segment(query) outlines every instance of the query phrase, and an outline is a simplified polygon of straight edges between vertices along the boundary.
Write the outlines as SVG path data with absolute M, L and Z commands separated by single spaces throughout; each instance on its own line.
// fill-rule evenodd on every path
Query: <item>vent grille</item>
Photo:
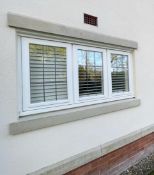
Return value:
M 87 14 L 84 14 L 84 23 L 89 24 L 94 26 L 98 26 L 98 22 L 97 17 Z
M 85 24 L 89 24 L 95 26 L 99 25 L 97 23 L 97 17 L 91 15 L 85 14 L 84 15 L 84 22 Z

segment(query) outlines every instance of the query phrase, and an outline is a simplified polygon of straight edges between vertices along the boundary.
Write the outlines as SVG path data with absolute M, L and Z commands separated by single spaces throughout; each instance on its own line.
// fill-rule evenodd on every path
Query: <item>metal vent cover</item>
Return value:
M 89 24 L 94 26 L 98 26 L 98 18 L 94 16 L 88 14 L 84 14 L 84 23 Z

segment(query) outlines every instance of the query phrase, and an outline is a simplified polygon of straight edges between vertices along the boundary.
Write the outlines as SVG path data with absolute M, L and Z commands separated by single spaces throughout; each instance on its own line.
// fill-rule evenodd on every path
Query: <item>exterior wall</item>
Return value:
M 151 0 L 148 1 L 144 0 L 129 0 L 125 1 L 121 0 L 116 1 L 112 0 L 97 0 L 93 1 L 69 0 L 65 3 L 59 0 L 48 0 L 44 1 L 38 0 L 18 0 L 14 1 L 10 0 L 1 1 L 0 11 L 0 92 L 0 165 L 0 174 L 5 175 L 23 175 L 34 171 L 48 165 L 55 163 L 89 149 L 108 142 L 150 125 L 154 123 L 153 110 L 153 101 L 154 73 L 153 69 L 154 61 L 153 57 L 154 37 L 154 2 Z M 33 17 L 47 21 L 66 25 L 95 32 L 131 40 L 137 41 L 139 45 L 138 49 L 135 53 L 134 63 L 135 67 L 136 92 L 136 96 L 141 99 L 141 104 L 139 107 L 125 110 L 74 122 L 69 123 L 31 132 L 14 136 L 9 135 L 8 127 L 10 123 L 18 121 L 18 90 L 17 60 L 16 43 L 16 34 L 15 29 L 7 27 L 7 13 L 8 11 Z M 98 27 L 90 26 L 83 24 L 83 12 L 98 16 Z

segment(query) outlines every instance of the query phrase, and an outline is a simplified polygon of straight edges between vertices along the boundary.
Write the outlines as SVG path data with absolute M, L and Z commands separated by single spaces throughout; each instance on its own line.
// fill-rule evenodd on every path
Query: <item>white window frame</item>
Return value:
M 109 96 L 109 98 L 114 99 L 128 97 L 134 97 L 134 93 L 133 80 L 133 70 L 132 66 L 133 68 L 132 59 L 132 54 L 128 52 L 122 51 L 109 50 L 107 51 L 108 63 L 108 72 L 109 78 L 108 76 L 109 90 L 110 88 L 109 93 L 110 91 Z M 117 92 L 113 93 L 112 90 L 112 81 L 111 72 L 112 74 L 111 69 L 111 54 L 115 54 L 124 55 L 128 56 L 128 70 L 129 86 L 129 91 L 127 92 Z
M 21 85 L 22 89 L 21 100 L 22 104 L 20 110 L 20 116 L 22 116 L 39 113 L 54 111 L 71 108 L 107 102 L 118 100 L 126 99 L 134 97 L 133 74 L 132 53 L 126 50 L 127 51 L 116 50 L 97 47 L 90 46 L 86 46 L 74 44 L 54 40 L 38 39 L 33 38 L 29 37 L 21 37 L 21 65 Z M 30 74 L 29 59 L 30 61 L 29 54 L 29 43 L 36 44 L 61 47 L 65 47 L 67 55 L 67 82 L 68 100 L 63 100 L 43 102 L 39 103 L 31 104 L 30 101 Z M 104 86 L 104 94 L 99 94 L 86 97 L 79 97 L 79 92 L 78 69 L 78 64 L 77 51 L 78 49 L 94 51 L 102 52 L 103 56 L 103 70 L 104 80 L 102 85 Z M 117 93 L 112 93 L 111 69 L 111 53 L 126 55 L 128 56 L 129 70 L 129 92 Z
M 26 38 L 23 37 L 22 40 L 22 75 L 23 99 L 23 111 L 34 110 L 42 108 L 50 107 L 57 109 L 59 109 L 55 107 L 63 106 L 64 104 L 67 105 L 72 104 L 73 97 L 72 88 L 72 59 L 71 45 L 69 44 L 56 42 L 43 40 L 38 39 Z M 30 74 L 29 59 L 30 61 L 29 54 L 29 45 L 30 43 L 35 44 L 45 45 L 49 46 L 62 47 L 66 48 L 67 62 L 67 68 L 70 68 L 68 69 L 67 70 L 67 90 L 68 98 L 67 100 L 63 100 L 53 101 L 43 102 L 31 104 L 30 101 Z

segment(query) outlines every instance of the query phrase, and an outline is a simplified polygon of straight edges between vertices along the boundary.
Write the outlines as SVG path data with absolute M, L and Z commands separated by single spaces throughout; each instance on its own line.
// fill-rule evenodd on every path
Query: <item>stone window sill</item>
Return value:
M 40 129 L 49 127 L 74 121 L 96 116 L 121 110 L 122 110 L 138 106 L 140 105 L 140 100 L 135 98 L 130 99 L 122 100 L 117 101 L 87 106 L 70 109 L 47 113 L 32 115 L 28 116 L 25 118 L 21 118 L 16 122 L 10 124 L 9 127 L 9 131 L 11 135 L 15 135 Z

